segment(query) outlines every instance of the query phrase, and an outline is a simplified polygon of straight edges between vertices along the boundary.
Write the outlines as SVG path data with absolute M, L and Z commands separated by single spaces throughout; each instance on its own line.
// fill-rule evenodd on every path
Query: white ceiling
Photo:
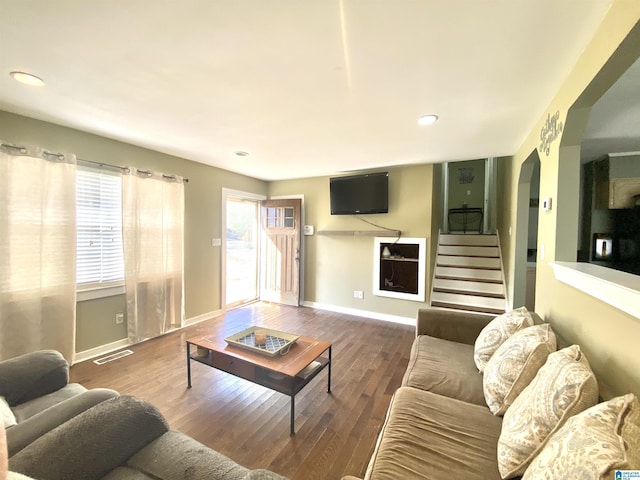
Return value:
M 514 154 L 542 114 L 588 43 L 611 4 L 611 0 L 107 0 L 0 0 L 0 109 L 83 130 L 267 180 L 317 176 L 362 169 L 429 162 L 451 161 Z M 28 71 L 45 79 L 46 87 L 35 88 L 19 84 L 8 75 L 11 70 Z M 429 113 L 440 115 L 440 121 L 429 127 L 417 126 L 417 117 Z M 250 152 L 246 158 L 233 155 L 238 150 Z

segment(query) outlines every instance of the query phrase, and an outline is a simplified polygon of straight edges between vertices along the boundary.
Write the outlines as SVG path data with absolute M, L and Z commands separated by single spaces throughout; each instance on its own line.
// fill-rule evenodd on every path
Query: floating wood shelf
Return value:
M 352 236 L 366 236 L 389 237 L 397 237 L 401 236 L 401 230 L 320 230 L 316 233 L 319 235 Z

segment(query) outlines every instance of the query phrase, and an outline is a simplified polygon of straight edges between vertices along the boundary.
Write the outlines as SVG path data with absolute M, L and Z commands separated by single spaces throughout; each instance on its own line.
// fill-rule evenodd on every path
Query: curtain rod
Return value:
M 130 167 L 125 167 L 111 164 L 104 162 L 100 162 L 79 158 L 77 158 L 77 162 L 78 161 L 89 163 L 97 165 L 101 167 L 105 166 L 117 169 L 124 171 L 128 171 Z M 2 143 L 1 146 L 4 147 L 18 150 L 22 153 L 27 153 L 27 147 Z M 163 178 L 172 179 L 176 179 L 176 175 L 169 175 L 162 173 Z M 54 155 L 60 156 L 63 154 L 57 153 L 53 153 L 45 151 L 44 153 L 47 155 L 56 156 Z M 152 171 L 138 169 L 138 171 L 142 173 L 150 175 Z M 183 178 L 184 183 L 189 183 L 189 178 Z

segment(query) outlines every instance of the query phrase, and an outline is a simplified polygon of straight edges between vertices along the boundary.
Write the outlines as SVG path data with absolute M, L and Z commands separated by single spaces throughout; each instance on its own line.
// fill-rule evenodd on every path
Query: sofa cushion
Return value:
M 127 461 L 127 466 L 144 473 L 153 479 L 190 480 L 242 480 L 249 470 L 220 453 L 207 447 L 194 439 L 180 432 L 170 431 L 158 438 L 142 449 Z
M 581 352 L 578 345 L 574 345 L 550 354 L 546 362 L 540 369 L 533 380 L 514 401 L 510 408 L 505 412 L 498 447 L 498 461 L 500 473 L 504 479 L 522 475 L 531 461 L 544 446 L 549 436 L 562 426 L 568 418 L 596 404 L 598 400 L 598 384 L 585 356 Z
M 134 397 L 121 396 L 104 401 L 57 427 L 33 442 L 9 459 L 9 466 L 11 470 L 42 480 L 67 480 L 72 479 L 95 480 L 102 478 L 113 469 L 127 461 L 131 456 L 167 431 L 169 427 L 160 412 L 152 405 Z
M 18 422 L 22 422 L 44 410 L 83 393 L 87 391 L 85 387 L 77 383 L 71 383 L 55 391 L 22 403 L 13 407 Z
M 478 371 L 473 360 L 473 346 L 429 336 L 421 335 L 414 340 L 408 365 L 402 381 L 402 386 L 407 386 L 429 391 L 448 397 L 454 398 L 479 405 L 486 406 L 483 393 L 482 376 Z
M 16 405 L 53 392 L 63 387 L 68 383 L 69 375 L 68 363 L 60 353 L 54 350 L 43 350 L 32 352 L 0 362 L 0 393 L 12 407 Z
M 32 415 L 7 431 L 7 444 L 9 456 L 13 456 L 32 442 L 60 425 L 101 402 L 117 396 L 119 392 L 109 389 L 97 388 L 85 391 L 67 398 L 57 395 L 59 402 Z M 66 387 L 51 395 L 61 393 Z M 48 401 L 43 403 L 48 406 Z M 69 384 L 72 386 L 77 384 Z
M 568 419 L 564 426 L 554 433 L 540 453 L 526 470 L 523 479 L 567 479 L 580 478 L 599 479 L 612 478 L 615 470 L 640 470 L 640 404 L 634 394 L 628 394 L 599 404 L 584 411 Z
M 4 397 L 0 397 L 0 412 L 2 415 L 3 425 L 5 429 L 13 426 L 17 424 L 16 418 L 13 412 Z
M 507 409 L 523 389 L 530 383 L 546 360 L 549 354 L 556 350 L 556 337 L 549 324 L 544 324 L 528 327 L 517 332 L 502 344 L 487 363 L 484 374 L 483 385 L 485 400 L 491 411 L 496 415 L 503 415 Z
M 188 436 L 178 431 L 169 431 L 142 449 L 127 461 L 127 467 L 142 473 L 152 479 L 175 480 L 286 480 L 286 478 L 266 470 L 249 470 L 222 454 L 208 447 Z M 116 479 L 124 478 L 120 476 L 107 476 L 105 480 L 112 478 Z M 139 477 L 123 477 L 134 479 Z
M 501 425 L 501 418 L 493 416 L 487 408 L 410 387 L 401 387 L 396 391 L 388 411 L 387 417 L 368 467 L 365 478 L 378 480 L 403 478 L 437 480 L 449 480 L 455 477 L 469 480 L 499 478 L 496 447 Z
M 120 466 L 113 470 L 108 474 L 100 480 L 156 480 L 145 473 L 137 470 L 133 468 L 125 466 Z
M 479 371 L 483 372 L 489 360 L 500 346 L 510 337 L 516 332 L 522 329 L 533 325 L 534 321 L 532 316 L 525 307 L 521 307 L 498 316 L 483 328 L 476 339 L 474 346 L 474 361 Z
M 127 466 L 121 466 L 111 472 L 100 480 L 158 480 L 158 477 L 150 476 L 146 473 Z M 259 469 L 254 470 L 247 470 L 243 477 L 238 477 L 242 480 L 286 480 L 286 478 L 267 470 Z M 207 477 L 207 480 L 215 480 L 220 477 L 211 476 L 213 477 Z M 184 480 L 190 480 L 194 477 L 186 476 Z M 172 480 L 179 480 L 176 479 L 172 477 Z

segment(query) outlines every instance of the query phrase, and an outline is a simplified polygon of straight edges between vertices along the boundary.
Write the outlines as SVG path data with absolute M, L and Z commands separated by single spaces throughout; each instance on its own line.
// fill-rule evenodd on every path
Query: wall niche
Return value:
M 426 264 L 425 260 L 426 250 L 426 238 L 405 238 L 391 239 L 377 236 L 374 240 L 374 274 L 373 295 L 421 302 L 425 302 L 425 286 Z

